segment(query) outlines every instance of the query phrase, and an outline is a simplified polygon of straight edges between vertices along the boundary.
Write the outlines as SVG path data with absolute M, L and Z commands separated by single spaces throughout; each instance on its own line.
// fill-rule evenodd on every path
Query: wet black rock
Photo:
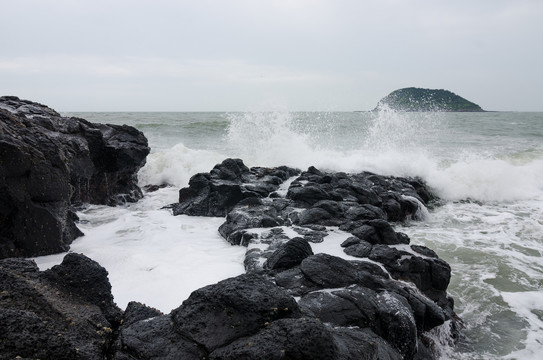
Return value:
M 238 203 L 228 214 L 225 223 L 219 229 L 220 234 L 229 242 L 236 245 L 242 244 L 241 238 L 244 233 L 240 231 L 249 228 L 275 227 L 285 224 L 284 218 L 279 215 L 277 210 L 274 206 L 265 203 L 258 198 L 248 198 Z
M 165 359 L 169 359 L 173 360 L 180 359 L 193 360 L 206 358 L 207 353 L 200 345 L 176 332 L 170 315 L 160 315 L 148 319 L 139 321 L 122 327 L 115 345 L 114 360 Z
M 245 274 L 196 290 L 180 307 L 165 315 L 157 310 L 132 301 L 123 313 L 113 303 L 106 271 L 93 261 L 81 255 L 68 254 L 62 264 L 41 273 L 32 261 L 11 258 L 0 261 L 0 331 L 4 334 L 0 346 L 0 357 L 5 358 L 27 358 L 144 360 L 152 358 L 173 359 L 309 359 L 429 359 L 436 358 L 424 333 L 443 324 L 448 317 L 442 308 L 420 293 L 394 280 L 370 263 L 348 261 L 324 254 L 313 255 L 304 259 L 301 264 L 275 274 Z M 296 301 L 291 290 L 295 290 L 300 298 Z
M 144 320 L 163 315 L 161 311 L 138 302 L 132 301 L 128 303 L 127 307 L 124 312 L 122 320 L 122 325 L 126 327 L 134 323 L 139 321 Z
M 61 264 L 44 271 L 41 276 L 57 288 L 60 289 L 74 297 L 80 298 L 82 302 L 92 304 L 98 306 L 108 321 L 113 324 L 118 324 L 120 321 L 120 312 L 113 300 L 107 271 L 95 261 L 83 255 L 72 253 L 68 253 L 64 258 Z
M 338 359 L 351 360 L 363 359 L 372 360 L 392 360 L 403 359 L 402 355 L 382 338 L 374 333 L 368 328 L 345 327 L 335 328 L 334 334 L 334 338 L 339 354 Z
M 286 167 L 281 167 L 269 169 L 263 168 L 254 168 L 250 169 L 239 159 L 226 159 L 221 164 L 217 164 L 209 173 L 200 173 L 193 176 L 189 181 L 189 187 L 181 189 L 179 193 L 179 203 L 172 205 L 174 215 L 183 214 L 201 216 L 225 216 L 239 202 L 244 199 L 253 197 L 258 198 L 266 197 L 278 189 L 282 182 L 299 173 L 299 170 Z
M 315 319 L 305 318 L 298 319 L 281 319 L 274 322 L 255 335 L 237 340 L 220 349 L 216 350 L 210 354 L 210 359 L 218 360 L 237 359 L 282 359 L 303 360 L 308 359 L 323 360 L 336 359 L 337 347 L 331 332 L 325 326 L 322 322 Z
M 288 269 L 301 263 L 306 258 L 314 254 L 310 245 L 306 239 L 295 237 L 284 244 L 269 257 L 265 264 L 265 267 L 273 270 L 278 269 Z
M 128 126 L 93 124 L 83 119 L 63 117 L 55 111 L 44 105 L 12 97 L 0 97 L 0 258 L 19 256 L 36 256 L 66 251 L 73 239 L 81 235 L 75 224 L 77 217 L 70 206 L 85 203 L 113 205 L 128 201 L 136 201 L 143 196 L 136 180 L 137 171 L 144 165 L 149 149 L 146 138 L 140 131 Z
M 285 197 L 290 201 L 290 206 L 307 209 L 296 221 L 302 224 L 339 225 L 349 221 L 383 219 L 391 221 L 402 221 L 409 217 L 416 217 L 419 206 L 432 198 L 419 180 L 411 178 L 386 177 L 370 173 L 349 174 L 341 173 L 326 173 L 312 167 L 305 172 L 283 166 L 276 168 L 247 168 L 240 159 L 226 159 L 209 172 L 194 175 L 189 182 L 189 186 L 180 190 L 179 203 L 173 204 L 174 215 L 183 214 L 202 216 L 225 216 L 242 200 L 248 198 L 278 198 L 277 191 L 282 182 L 293 176 L 300 175 L 290 185 Z
M 173 185 L 166 184 L 162 184 L 158 185 L 154 184 L 148 184 L 143 187 L 143 191 L 144 190 L 149 193 L 151 192 L 155 192 L 163 188 L 169 187 Z
M 351 256 L 363 258 L 368 256 L 371 252 L 372 248 L 372 244 L 361 239 L 358 243 L 348 246 L 344 249 L 344 251 L 347 255 L 351 255 Z
M 194 291 L 186 301 L 178 308 L 172 311 L 172 317 L 176 331 L 204 347 L 207 351 L 212 351 L 242 337 L 249 336 L 268 325 L 271 322 L 283 318 L 299 317 L 300 313 L 297 303 L 285 290 L 278 287 L 265 277 L 255 274 L 244 274 Z
M 449 284 L 451 276 L 451 267 L 444 261 L 436 257 L 422 257 L 410 252 L 401 250 L 384 245 L 374 245 L 368 257 L 370 259 L 382 263 L 389 272 L 393 278 L 408 281 L 412 283 L 421 291 L 433 300 L 443 305 L 447 302 L 446 290 Z
M 313 292 L 303 297 L 300 302 L 301 307 L 312 312 L 317 317 L 323 321 L 346 327 L 355 326 L 362 328 L 369 328 L 376 334 L 384 339 L 406 358 L 410 358 L 416 353 L 417 339 L 417 330 L 411 307 L 405 298 L 392 292 L 385 291 L 379 292 L 359 286 L 356 286 L 329 292 Z
M 334 288 L 341 287 L 356 283 L 357 279 L 357 269 L 351 262 L 328 254 L 321 253 L 307 258 L 302 261 L 300 268 L 303 274 L 312 282 L 322 287 Z

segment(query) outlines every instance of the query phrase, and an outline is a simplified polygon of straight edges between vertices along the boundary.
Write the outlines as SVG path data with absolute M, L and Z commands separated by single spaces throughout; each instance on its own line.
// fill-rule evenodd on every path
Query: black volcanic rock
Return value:
M 272 168 L 254 168 L 250 169 L 239 159 L 226 159 L 221 164 L 217 164 L 209 173 L 200 173 L 193 176 L 189 181 L 189 186 L 179 191 L 179 202 L 172 205 L 174 215 L 185 214 L 199 216 L 226 216 L 234 207 L 240 201 L 247 198 L 259 198 L 266 197 L 278 189 L 282 182 L 299 173 L 298 170 L 286 167 Z
M 287 242 L 278 249 L 269 257 L 264 266 L 270 269 L 287 269 L 299 264 L 306 258 L 314 254 L 308 241 L 302 238 L 296 237 Z
M 373 245 L 368 242 L 361 240 L 361 241 L 355 244 L 345 247 L 344 252 L 349 255 L 356 257 L 360 257 L 362 258 L 367 257 L 371 252 L 372 246 Z
M 323 321 L 344 327 L 355 326 L 362 328 L 371 328 L 373 332 L 383 338 L 407 358 L 411 358 L 416 353 L 417 337 L 417 330 L 411 307 L 405 298 L 392 292 L 384 291 L 379 293 L 373 290 L 358 286 L 327 292 L 313 292 L 303 297 L 300 302 L 301 308 L 311 311 L 315 316 Z
M 298 319 L 281 319 L 274 322 L 255 335 L 235 341 L 211 353 L 209 358 L 215 360 L 240 359 L 261 359 L 278 360 L 282 359 L 303 360 L 307 359 L 322 360 L 336 359 L 337 348 L 331 331 L 319 320 L 307 318 Z
M 123 314 L 113 303 L 106 271 L 93 261 L 82 255 L 68 254 L 62 264 L 43 272 L 39 272 L 34 262 L 15 258 L 0 260 L 0 332 L 0 358 L 25 358 L 145 360 L 154 358 L 169 359 L 307 359 L 435 359 L 423 334 L 450 319 L 445 310 L 416 290 L 392 279 L 369 263 L 348 261 L 324 254 L 310 256 L 297 266 L 274 275 L 244 274 L 197 290 L 178 308 L 165 315 L 142 304 L 131 302 Z M 298 286 L 303 286 L 298 303 L 289 293 Z
M 405 358 L 400 353 L 384 340 L 373 332 L 368 328 L 346 327 L 340 327 L 335 329 L 333 336 L 339 353 L 338 358 L 344 360 L 356 360 L 360 359 L 375 360 L 397 360 Z M 429 359 L 432 358 L 430 353 Z
M 389 109 L 403 111 L 437 111 L 460 112 L 480 112 L 484 111 L 480 106 L 461 97 L 447 90 L 439 89 L 427 89 L 411 87 L 396 90 L 380 100 L 375 110 Z
M 452 300 L 446 293 L 451 274 L 451 268 L 431 250 L 421 245 L 411 245 L 408 235 L 395 231 L 393 221 L 417 220 L 418 210 L 434 197 L 419 179 L 387 177 L 369 173 L 352 174 L 323 172 L 313 167 L 302 173 L 290 168 L 246 168 L 241 160 L 227 159 L 210 172 L 194 175 L 188 187 L 180 191 L 180 203 L 173 206 L 175 213 L 212 216 L 227 214 L 218 232 L 231 243 L 247 246 L 245 265 L 247 273 L 197 290 L 169 315 L 132 301 L 123 314 L 114 304 L 106 271 L 93 261 L 81 255 L 68 254 L 62 264 L 40 273 L 33 262 L 21 259 L 0 260 L 0 330 L 8 335 L 0 343 L 0 357 L 57 358 L 113 359 L 117 360 L 170 359 L 338 359 L 435 359 L 429 332 L 440 326 L 449 326 L 453 338 L 459 333 Z M 344 258 L 312 251 L 333 237 L 338 250 L 348 254 Z M 297 174 L 287 191 L 281 183 Z
M 61 264 L 44 271 L 41 276 L 57 288 L 73 297 L 80 298 L 82 302 L 98 306 L 106 318 L 110 323 L 117 324 L 120 322 L 120 312 L 113 300 L 107 271 L 95 261 L 83 255 L 72 253 L 68 253 L 64 258 Z
M 324 288 L 336 288 L 346 286 L 357 282 L 357 269 L 351 262 L 328 254 L 321 253 L 309 257 L 303 260 L 300 266 L 302 273 L 312 282 Z
M 163 313 L 155 308 L 149 307 L 144 304 L 132 301 L 128 303 L 127 307 L 124 312 L 122 321 L 122 325 L 126 327 L 130 325 L 139 321 L 148 319 L 163 315 Z
M 175 360 L 180 359 L 193 360 L 206 359 L 207 353 L 200 345 L 176 332 L 170 315 L 161 315 L 140 321 L 121 327 L 118 338 L 115 344 L 114 360 L 164 359 Z
M 275 209 L 265 213 L 275 220 L 263 227 L 271 227 L 290 222 L 301 225 L 347 226 L 357 221 L 381 219 L 392 221 L 401 221 L 416 217 L 420 204 L 424 204 L 432 198 L 418 179 L 381 176 L 367 172 L 356 174 L 334 173 L 322 172 L 313 167 L 302 173 L 295 169 L 286 167 L 272 168 L 247 168 L 240 159 L 226 159 L 209 173 L 196 174 L 189 180 L 189 186 L 180 190 L 179 202 L 171 205 L 174 215 L 185 214 L 199 216 L 226 216 L 232 211 L 237 211 L 226 222 L 235 222 L 220 231 L 226 239 L 236 230 L 258 226 L 253 219 L 263 211 L 253 208 L 257 205 L 266 205 L 268 210 Z M 299 176 L 291 183 L 285 198 L 273 196 L 283 181 L 299 174 Z M 299 213 L 296 208 L 305 210 Z
M 242 244 L 241 238 L 243 234 L 240 230 L 251 228 L 274 227 L 283 225 L 285 221 L 279 214 L 276 207 L 265 203 L 258 198 L 250 198 L 239 202 L 228 214 L 225 223 L 219 229 L 219 233 L 229 242 L 236 245 Z
M 36 256 L 66 251 L 70 243 L 81 234 L 75 225 L 76 216 L 71 209 L 71 205 L 85 203 L 113 205 L 128 201 L 136 201 L 143 196 L 136 180 L 137 171 L 144 165 L 149 150 L 145 136 L 134 128 L 127 126 L 93 124 L 81 119 L 64 117 L 46 106 L 14 97 L 0 97 L 0 258 L 19 256 Z
M 121 312 L 112 301 L 111 287 L 107 278 L 107 272 L 98 264 L 82 255 L 69 254 L 61 264 L 46 272 L 40 272 L 33 261 L 13 258 L 0 260 L 0 358 L 11 359 L 16 357 L 50 359 L 104 359 L 110 352 L 115 330 L 119 324 L 121 317 Z
M 252 274 L 244 274 L 194 291 L 186 301 L 178 308 L 172 311 L 172 319 L 177 332 L 203 346 L 206 350 L 211 351 L 224 346 L 239 338 L 251 335 L 263 328 L 273 321 L 283 318 L 299 317 L 300 313 L 295 300 L 283 289 L 274 285 L 271 281 L 260 275 Z

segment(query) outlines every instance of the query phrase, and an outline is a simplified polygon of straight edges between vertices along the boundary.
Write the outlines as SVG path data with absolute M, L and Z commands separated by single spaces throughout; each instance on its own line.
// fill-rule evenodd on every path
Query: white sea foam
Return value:
M 421 151 L 409 152 L 396 152 L 391 150 L 384 152 L 378 152 L 362 149 L 346 151 L 318 149 L 312 150 L 303 141 L 292 146 L 286 141 L 276 148 L 268 148 L 272 145 L 259 144 L 256 149 L 270 149 L 263 152 L 248 147 L 247 152 L 240 148 L 238 153 L 227 155 L 213 151 L 189 149 L 181 143 L 170 149 L 150 154 L 146 164 L 139 172 L 139 181 L 141 185 L 166 183 L 178 186 L 186 186 L 191 176 L 198 172 L 207 172 L 216 164 L 230 156 L 241 157 L 248 166 L 271 166 L 288 165 L 304 170 L 311 165 L 324 170 L 352 172 L 369 171 L 386 175 L 405 176 L 417 176 L 423 178 L 438 195 L 447 200 L 508 201 L 529 199 L 543 193 L 543 159 L 536 159 L 519 164 L 501 159 L 460 159 L 448 164 L 444 164 Z
M 342 231 L 335 227 L 328 227 L 327 229 L 329 234 L 325 237 L 323 242 L 319 243 L 312 243 L 311 245 L 312 249 L 315 254 L 324 253 L 339 257 L 348 260 L 360 260 L 359 258 L 348 255 L 344 252 L 342 247 L 339 245 L 352 235 L 343 231 Z
M 201 287 L 244 272 L 243 263 L 245 248 L 231 245 L 221 238 L 217 230 L 225 219 L 181 216 L 172 216 L 168 210 L 160 210 L 161 206 L 175 201 L 177 189 L 167 188 L 151 194 L 137 204 L 121 207 L 91 206 L 79 215 L 82 221 L 80 227 L 86 235 L 75 240 L 70 251 L 84 254 L 104 266 L 108 271 L 115 301 L 123 310 L 129 301 L 139 301 L 167 313 L 177 307 L 195 290 Z M 43 270 L 61 262 L 64 254 L 35 258 L 39 268 Z
M 139 171 L 138 175 L 139 183 L 143 186 L 149 184 L 168 184 L 180 187 L 188 186 L 189 178 L 199 172 L 209 172 L 215 164 L 222 162 L 226 156 L 213 151 L 190 149 L 180 143 L 171 148 L 164 150 L 151 153 L 148 157 L 145 166 Z
M 504 300 L 508 303 L 512 310 L 521 315 L 528 324 L 528 330 L 526 336 L 526 347 L 522 349 L 513 352 L 505 357 L 505 359 L 518 359 L 535 360 L 541 358 L 541 350 L 543 335 L 543 291 L 533 291 L 513 293 L 501 293 Z
M 508 201 L 529 199 L 541 194 L 543 190 L 541 178 L 543 174 L 543 160 L 539 159 L 518 165 L 506 160 L 496 159 L 466 159 L 454 163 L 446 167 L 433 169 L 428 175 L 427 182 L 437 190 L 440 196 L 451 200 L 470 199 L 482 201 Z

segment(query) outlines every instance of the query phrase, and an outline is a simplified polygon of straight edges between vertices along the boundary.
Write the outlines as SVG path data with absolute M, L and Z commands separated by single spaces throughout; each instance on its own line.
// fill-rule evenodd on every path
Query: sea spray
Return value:
M 362 143 L 363 148 L 367 150 L 380 151 L 413 151 L 428 150 L 435 147 L 431 144 L 442 136 L 440 132 L 443 128 L 439 125 L 444 121 L 442 113 L 436 112 L 407 112 L 395 111 L 385 107 L 377 111 L 369 113 L 370 115 L 369 126 Z
M 261 166 L 270 166 L 291 165 L 288 163 L 295 163 L 302 164 L 312 152 L 308 135 L 295 129 L 294 124 L 295 118 L 289 112 L 254 112 L 246 113 L 229 114 L 230 123 L 227 129 L 226 140 L 236 155 L 249 164 L 257 164 Z
M 214 145 L 204 149 L 191 148 L 184 142 L 165 149 L 153 150 L 139 176 L 141 185 L 166 183 L 184 187 L 193 174 L 207 170 L 228 157 L 242 158 L 248 166 L 275 166 L 286 165 L 305 169 L 311 165 L 325 170 L 352 172 L 369 171 L 386 175 L 422 177 L 442 198 L 453 200 L 468 199 L 480 201 L 500 201 L 531 198 L 541 190 L 538 178 L 543 172 L 543 152 L 540 145 L 509 155 L 506 151 L 514 143 L 505 141 L 480 149 L 476 140 L 481 135 L 473 134 L 457 134 L 461 130 L 448 113 L 409 113 L 383 110 L 379 112 L 357 113 L 292 113 L 279 111 L 223 114 L 226 122 L 218 121 L 216 113 L 209 124 L 201 119 L 191 121 L 188 132 L 194 132 L 193 126 L 203 126 L 215 139 Z M 171 131 L 165 125 L 160 131 Z
M 214 165 L 224 160 L 224 155 L 214 151 L 208 150 L 196 150 L 188 148 L 183 143 L 179 143 L 171 148 L 160 151 L 153 152 L 148 156 L 146 165 L 139 171 L 138 176 L 140 185 L 143 186 L 150 184 L 159 185 L 165 184 L 178 187 L 182 187 L 187 186 L 191 176 L 197 173 L 209 171 Z

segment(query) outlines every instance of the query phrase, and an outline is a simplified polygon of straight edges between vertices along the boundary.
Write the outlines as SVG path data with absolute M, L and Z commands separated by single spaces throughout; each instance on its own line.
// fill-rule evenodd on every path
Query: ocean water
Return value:
M 464 322 L 463 338 L 455 348 L 443 343 L 440 348 L 442 359 L 540 359 L 543 352 L 543 113 L 501 112 L 469 113 L 335 112 L 321 113 L 294 113 L 284 110 L 240 113 L 72 113 L 63 115 L 80 117 L 95 122 L 133 125 L 145 133 L 152 149 L 146 164 L 139 172 L 139 184 L 167 184 L 171 186 L 146 195 L 139 203 L 116 207 L 91 206 L 80 212 L 80 228 L 87 234 L 73 242 L 71 251 L 82 252 L 99 262 L 108 270 L 116 302 L 123 309 L 130 300 L 140 301 L 166 312 L 178 306 L 197 288 L 242 273 L 245 248 L 229 245 L 218 235 L 217 228 L 225 219 L 175 216 L 160 207 L 176 201 L 179 188 L 187 185 L 191 176 L 198 172 L 206 172 L 227 157 L 240 157 L 249 166 L 269 166 L 288 165 L 305 170 L 310 164 L 320 169 L 351 172 L 368 171 L 389 175 L 422 177 L 442 200 L 439 205 L 430 208 L 424 221 L 396 224 L 396 229 L 410 235 L 412 243 L 429 246 L 452 266 L 452 277 L 448 292 L 455 299 L 455 309 Z M 337 245 L 347 235 L 336 231 L 313 251 L 341 255 Z M 58 264 L 64 255 L 60 254 L 35 259 L 42 269 Z M 439 330 L 434 335 L 438 341 L 445 337 Z

